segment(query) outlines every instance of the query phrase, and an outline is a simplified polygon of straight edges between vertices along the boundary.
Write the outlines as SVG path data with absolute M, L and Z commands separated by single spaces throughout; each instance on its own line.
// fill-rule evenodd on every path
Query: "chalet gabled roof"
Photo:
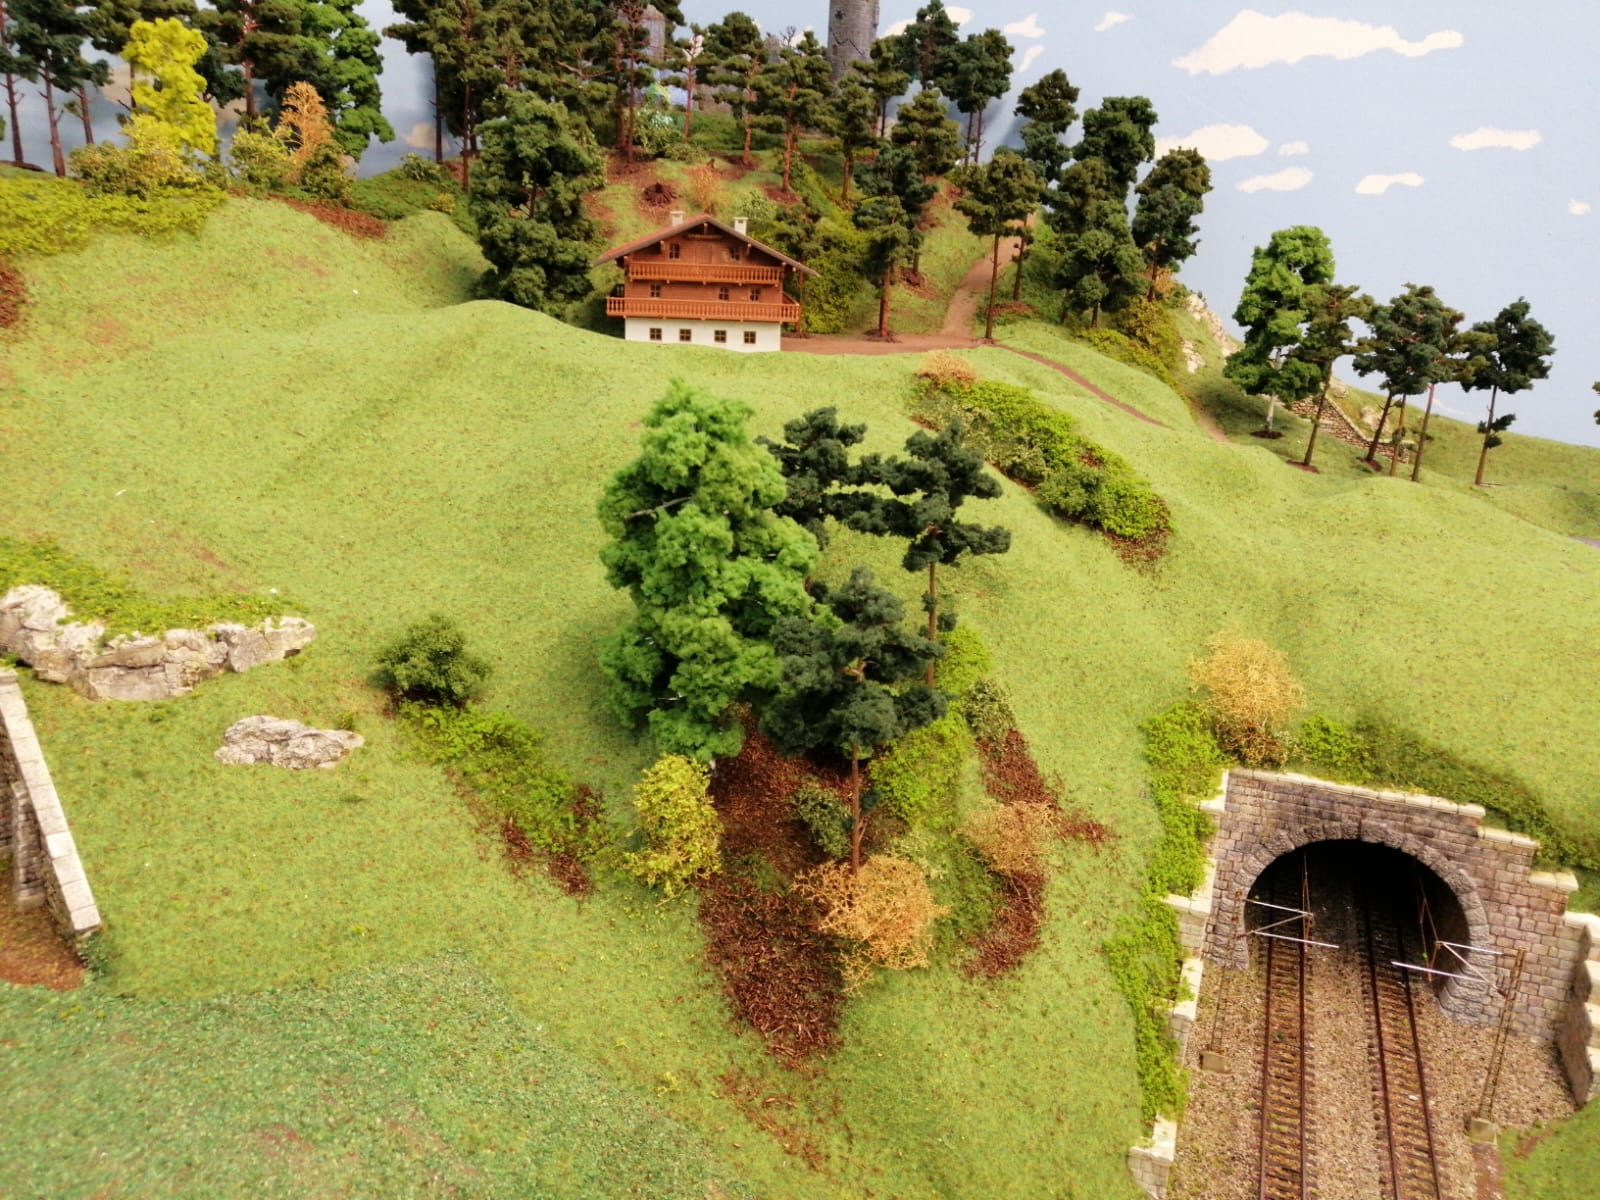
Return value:
M 684 233 L 698 227 L 709 225 L 777 259 L 798 271 L 814 276 L 816 272 L 802 263 L 724 223 L 711 215 L 702 213 L 669 227 L 654 231 L 642 238 L 623 246 L 613 249 L 595 260 L 593 264 L 597 266 L 637 252 L 660 242 L 674 235 Z

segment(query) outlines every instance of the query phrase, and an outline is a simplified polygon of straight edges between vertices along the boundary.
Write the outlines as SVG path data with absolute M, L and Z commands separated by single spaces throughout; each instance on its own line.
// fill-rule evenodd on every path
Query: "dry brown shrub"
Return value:
M 705 163 L 690 168 L 687 173 L 686 191 L 695 209 L 699 213 L 715 215 L 723 203 L 725 190 L 724 182 L 713 163 Z
M 970 363 L 947 350 L 935 350 L 925 353 L 915 373 L 918 378 L 925 379 L 941 386 L 974 384 L 978 378 L 976 370 Z
M 1209 641 L 1210 653 L 1190 663 L 1191 681 L 1202 693 L 1220 742 L 1249 766 L 1280 766 L 1285 755 L 1281 731 L 1291 714 L 1305 702 L 1305 690 L 1290 672 L 1284 653 L 1257 639 L 1219 635 Z
M 795 881 L 795 890 L 814 901 L 822 911 L 817 929 L 851 943 L 842 965 L 848 990 L 857 990 L 869 980 L 876 968 L 905 969 L 927 966 L 933 922 L 950 910 L 934 902 L 922 867 L 905 859 L 880 854 L 870 856 L 854 874 L 846 863 L 823 863 Z
M 314 87 L 307 82 L 298 82 L 291 85 L 284 94 L 275 135 L 291 149 L 296 165 L 303 166 L 320 147 L 332 141 L 333 130 L 324 102 Z
M 960 831 L 996 873 L 1005 876 L 1037 875 L 1043 871 L 1046 842 L 1056 831 L 1059 814 L 1053 807 L 1039 804 L 996 805 L 976 813 L 963 824 Z

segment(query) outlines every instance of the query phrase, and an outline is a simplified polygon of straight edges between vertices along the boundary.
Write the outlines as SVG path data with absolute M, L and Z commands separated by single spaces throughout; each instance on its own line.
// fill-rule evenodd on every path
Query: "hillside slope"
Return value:
M 1133 1196 L 1121 1154 L 1139 1132 L 1131 1037 L 1098 948 L 1133 894 L 1154 829 L 1139 757 L 1141 719 L 1185 692 L 1185 663 L 1219 629 L 1261 636 L 1284 649 L 1319 710 L 1346 717 L 1378 712 L 1529 781 L 1577 828 L 1600 830 L 1592 681 L 1600 667 L 1600 553 L 1449 490 L 1345 473 L 1305 476 L 1262 447 L 1214 443 L 1189 421 L 1184 402 L 1136 371 L 1058 344 L 1045 326 L 1025 335 L 1167 424 L 1147 425 L 1091 398 L 1050 369 L 995 348 L 970 355 L 982 375 L 1030 385 L 1148 477 L 1171 505 L 1176 533 L 1153 571 L 1128 568 L 1096 534 L 1052 522 L 1016 486 L 974 515 L 1013 529 L 1012 552 L 950 572 L 962 616 L 985 636 L 1043 766 L 1121 836 L 1110 850 L 1071 849 L 1052 888 L 1045 945 L 1016 978 L 985 986 L 942 970 L 884 978 L 851 1007 L 843 1049 L 809 1077 L 782 1072 L 728 1022 L 685 905 L 656 909 L 643 893 L 610 883 L 582 905 L 508 874 L 445 780 L 406 750 L 367 681 L 376 647 L 402 623 L 432 609 L 451 613 L 497 664 L 489 699 L 544 729 L 555 755 L 620 813 L 651 748 L 605 716 L 594 667 L 599 642 L 628 611 L 603 582 L 594 507 L 603 480 L 635 454 L 641 418 L 671 375 L 751 402 L 760 434 L 822 402 L 871 425 L 870 448 L 893 449 L 915 428 L 905 415 L 914 359 L 751 356 L 623 343 L 497 303 L 457 303 L 477 269 L 472 249 L 444 219 L 402 225 L 389 243 L 362 245 L 275 206 L 229 203 L 198 240 L 160 247 L 118 239 L 28 266 L 38 308 L 6 347 L 0 406 L 11 531 L 51 539 L 156 591 L 281 589 L 322 631 L 310 651 L 286 664 L 219 680 L 168 706 L 94 706 L 40 684 L 27 691 L 118 950 L 112 989 L 186 1004 L 467 950 L 515 1010 L 582 1064 L 696 1129 L 722 1177 L 742 1177 L 758 1195 L 1054 1195 Z M 329 724 L 351 713 L 369 745 L 336 772 L 304 775 L 220 767 L 210 754 L 230 721 L 256 711 Z M 883 543 L 842 535 L 829 547 L 828 573 L 868 560 L 910 599 L 921 589 Z M 465 1067 L 492 1093 L 492 1069 Z

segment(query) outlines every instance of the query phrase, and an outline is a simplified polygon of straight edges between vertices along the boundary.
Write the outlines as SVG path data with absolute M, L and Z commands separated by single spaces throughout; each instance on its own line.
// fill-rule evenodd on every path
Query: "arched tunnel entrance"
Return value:
M 1306 845 L 1279 857 L 1263 870 L 1249 890 L 1248 920 L 1252 961 L 1259 958 L 1269 940 L 1263 933 L 1327 943 L 1349 953 L 1364 953 L 1365 930 L 1375 913 L 1393 924 L 1399 937 L 1398 951 L 1402 960 L 1433 973 L 1415 972 L 1417 983 L 1431 990 L 1448 1012 L 1463 989 L 1478 991 L 1465 960 L 1470 957 L 1479 968 L 1482 956 L 1466 953 L 1474 934 L 1460 898 L 1434 871 L 1410 855 L 1389 846 L 1354 840 L 1332 840 Z M 1310 914 L 1304 921 L 1289 910 L 1301 910 Z

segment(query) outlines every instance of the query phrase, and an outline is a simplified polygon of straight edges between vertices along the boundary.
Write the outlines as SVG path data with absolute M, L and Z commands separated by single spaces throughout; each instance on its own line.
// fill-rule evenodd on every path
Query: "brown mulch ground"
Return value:
M 280 196 L 279 200 L 297 210 L 311 215 L 322 222 L 359 238 L 374 240 L 386 238 L 390 229 L 387 223 L 375 217 L 329 202 L 315 202 Z
M 707 958 L 719 977 L 734 1014 L 762 1037 L 772 1055 L 793 1067 L 838 1045 L 837 1029 L 844 1002 L 844 985 L 835 943 L 814 928 L 819 915 L 813 903 L 796 893 L 771 889 L 774 875 L 786 882 L 822 860 L 803 824 L 794 817 L 789 797 L 802 782 L 813 782 L 839 791 L 842 780 L 803 761 L 785 758 L 757 729 L 749 728 L 740 755 L 719 762 L 712 781 L 712 796 L 724 827 L 723 852 L 727 870 L 700 885 L 699 917 L 707 942 Z
M 0 898 L 0 980 L 17 986 L 41 986 L 62 991 L 75 989 L 83 983 L 85 975 L 84 965 L 59 935 L 48 908 L 42 907 L 25 912 L 18 911 L 8 898 Z
M 825 1167 L 825 1156 L 813 1138 L 783 1118 L 782 1114 L 796 1110 L 800 1106 L 793 1096 L 780 1092 L 769 1092 L 760 1078 L 731 1069 L 718 1077 L 722 1097 L 730 1100 L 749 1121 L 772 1137 L 788 1154 L 802 1159 L 812 1170 L 819 1171 Z
M 1027 873 L 1003 877 L 1003 889 L 1000 903 L 988 928 L 970 942 L 974 952 L 961 966 L 967 977 L 998 978 L 1017 968 L 1040 943 L 1046 881 L 1041 874 Z
M 658 178 L 641 189 L 640 198 L 642 206 L 651 210 L 659 210 L 667 207 L 676 201 L 678 197 L 675 187 Z
M 26 285 L 19 271 L 5 262 L 0 262 L 0 328 L 8 328 L 20 323 L 22 310 L 28 298 Z

